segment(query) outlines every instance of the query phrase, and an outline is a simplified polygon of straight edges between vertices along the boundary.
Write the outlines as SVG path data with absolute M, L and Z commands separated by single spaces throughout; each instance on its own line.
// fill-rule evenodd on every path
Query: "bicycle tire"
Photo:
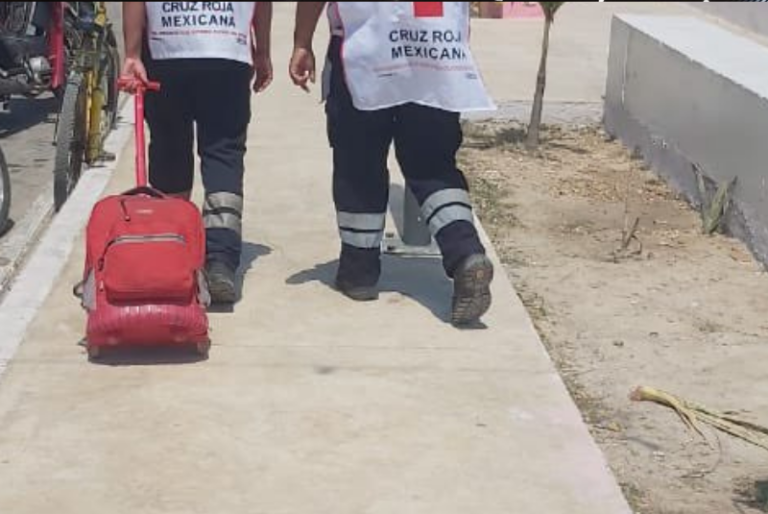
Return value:
M 120 60 L 116 38 L 110 25 L 106 40 L 106 46 L 108 54 L 108 66 L 107 70 L 108 74 L 107 78 L 108 82 L 107 109 L 109 117 L 109 123 L 108 127 L 110 131 L 116 126 L 119 100 L 119 91 L 118 84 Z
M 9 170 L 2 150 L 0 150 L 0 235 L 4 234 L 8 227 L 11 202 L 11 187 Z
M 87 107 L 85 85 L 82 74 L 76 73 L 70 76 L 65 87 L 56 133 L 56 148 L 54 166 L 54 206 L 56 213 L 60 210 L 74 189 L 81 175 L 83 165 L 87 131 L 86 122 L 87 118 L 86 111 Z
M 70 3 L 64 10 L 64 45 L 65 65 L 64 76 L 69 77 L 71 73 L 78 69 L 78 57 L 83 48 L 84 42 L 84 36 L 77 26 L 77 15 Z M 58 102 L 60 109 L 63 102 L 64 92 L 66 88 L 66 80 L 65 83 L 54 90 L 53 92 Z

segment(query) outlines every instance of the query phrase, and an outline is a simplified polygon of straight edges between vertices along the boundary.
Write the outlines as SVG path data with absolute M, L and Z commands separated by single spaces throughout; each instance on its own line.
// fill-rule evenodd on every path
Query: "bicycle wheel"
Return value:
M 11 187 L 9 171 L 3 152 L 0 149 L 0 236 L 6 231 L 9 219 L 11 200 Z
M 116 126 L 119 96 L 119 90 L 117 85 L 119 72 L 120 60 L 116 39 L 113 30 L 109 27 L 105 45 L 106 51 L 105 78 L 107 86 L 107 101 L 105 107 L 108 118 L 108 131 L 110 131 Z
M 83 167 L 87 128 L 87 115 L 86 88 L 82 74 L 76 73 L 71 75 L 66 84 L 56 132 L 56 147 L 54 167 L 54 205 L 56 212 L 60 210 L 79 180 Z

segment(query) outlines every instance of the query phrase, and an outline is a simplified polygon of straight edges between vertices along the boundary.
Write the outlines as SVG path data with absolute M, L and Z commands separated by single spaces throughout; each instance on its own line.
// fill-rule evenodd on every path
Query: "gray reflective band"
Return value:
M 442 207 L 451 204 L 464 204 L 469 207 L 471 203 L 470 197 L 467 191 L 463 189 L 453 188 L 455 189 L 446 189 L 438 191 L 429 196 L 422 204 L 422 211 L 425 219 L 427 220 Z
M 242 196 L 233 193 L 225 192 L 217 192 L 206 195 L 204 206 L 204 210 L 229 209 L 233 210 L 239 213 L 241 213 L 243 209 L 243 200 Z
M 240 235 L 242 231 L 242 222 L 240 216 L 227 212 L 221 212 L 217 213 L 206 213 L 204 216 L 205 229 L 225 229 L 233 231 Z
M 384 213 L 378 214 L 362 213 L 337 212 L 337 221 L 340 229 L 351 229 L 357 231 L 383 231 L 385 226 L 386 214 Z
M 243 198 L 239 195 L 226 192 L 218 192 L 207 195 L 205 199 L 203 211 L 203 217 L 206 229 L 226 229 L 241 234 L 242 230 L 242 222 Z
M 474 218 L 471 208 L 465 205 L 457 204 L 444 207 L 436 212 L 429 220 L 429 227 L 432 234 L 435 235 L 441 230 L 452 223 L 459 221 L 465 221 L 470 223 L 474 223 Z
M 382 231 L 374 232 L 355 232 L 341 229 L 339 232 L 342 242 L 351 246 L 364 249 L 371 249 L 378 248 L 381 243 L 383 235 Z

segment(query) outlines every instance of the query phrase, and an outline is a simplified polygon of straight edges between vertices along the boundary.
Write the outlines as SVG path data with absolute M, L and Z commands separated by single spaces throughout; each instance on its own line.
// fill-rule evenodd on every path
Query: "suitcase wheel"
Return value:
M 211 345 L 211 344 L 210 340 L 206 340 L 208 341 L 198 343 L 196 346 L 196 350 L 197 352 L 201 357 L 208 358 Z
M 93 345 L 88 345 L 87 348 L 88 357 L 90 361 L 93 361 L 98 360 L 101 354 L 101 350 L 99 346 Z

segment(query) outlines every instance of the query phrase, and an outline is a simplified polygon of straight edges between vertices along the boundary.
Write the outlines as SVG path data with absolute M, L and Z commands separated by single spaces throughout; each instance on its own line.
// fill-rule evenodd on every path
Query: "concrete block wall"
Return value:
M 705 21 L 686 16 L 619 15 L 613 18 L 605 99 L 604 120 L 607 132 L 621 139 L 629 148 L 639 150 L 651 167 L 694 204 L 699 206 L 700 200 L 692 164 L 699 164 L 712 188 L 737 176 L 732 208 L 726 222 L 731 233 L 745 241 L 759 260 L 768 265 L 768 48 Z

